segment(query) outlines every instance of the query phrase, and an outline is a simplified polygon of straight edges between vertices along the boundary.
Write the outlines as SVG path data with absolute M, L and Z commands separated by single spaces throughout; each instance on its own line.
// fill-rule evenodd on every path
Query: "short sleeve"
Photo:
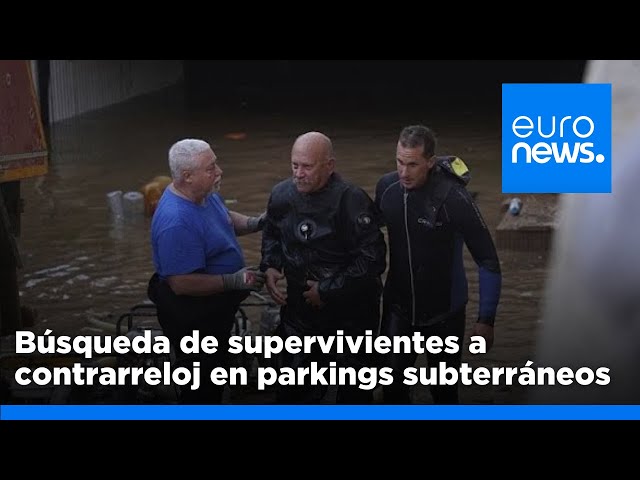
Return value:
M 206 264 L 206 255 L 205 246 L 199 235 L 182 226 L 177 226 L 166 229 L 159 235 L 157 245 L 160 270 L 164 276 L 187 274 L 205 270 Z

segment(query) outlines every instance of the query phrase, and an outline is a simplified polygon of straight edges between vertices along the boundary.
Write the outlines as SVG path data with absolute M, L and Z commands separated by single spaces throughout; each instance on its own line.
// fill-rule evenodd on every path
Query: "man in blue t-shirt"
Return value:
M 182 139 L 169 149 L 169 164 L 173 181 L 164 191 L 153 217 L 151 229 L 151 236 L 155 273 L 149 283 L 149 297 L 157 305 L 159 321 L 165 334 L 170 340 L 175 351 L 177 365 L 191 368 L 196 360 L 201 364 L 201 385 L 196 391 L 186 388 L 181 391 L 180 402 L 187 404 L 213 404 L 221 402 L 224 387 L 215 385 L 208 379 L 212 368 L 228 365 L 226 346 L 239 305 L 249 294 L 251 290 L 261 290 L 265 279 L 264 273 L 245 267 L 242 249 L 236 237 L 261 230 L 264 216 L 252 217 L 229 211 L 218 193 L 221 184 L 222 170 L 217 163 L 217 157 L 207 142 L 196 139 Z M 201 338 L 210 334 L 218 339 L 218 350 L 215 354 L 187 355 L 180 350 L 180 340 L 187 335 L 191 335 L 197 329 Z

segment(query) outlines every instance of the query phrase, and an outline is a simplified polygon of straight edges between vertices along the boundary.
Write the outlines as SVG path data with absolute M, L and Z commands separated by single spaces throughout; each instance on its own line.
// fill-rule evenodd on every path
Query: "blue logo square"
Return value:
M 611 84 L 581 84 L 502 84 L 502 193 L 611 193 Z

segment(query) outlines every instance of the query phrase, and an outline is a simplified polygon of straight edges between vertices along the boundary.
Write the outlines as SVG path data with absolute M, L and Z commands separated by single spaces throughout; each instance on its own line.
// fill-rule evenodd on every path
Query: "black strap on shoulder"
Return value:
M 433 169 L 431 175 L 433 175 L 433 189 L 430 195 L 427 196 L 426 203 L 425 219 L 428 226 L 433 227 L 435 224 L 438 212 L 449 194 L 455 183 L 462 184 L 465 188 L 470 180 L 470 173 L 467 167 L 460 158 L 453 156 L 442 156 L 436 158 L 436 165 Z

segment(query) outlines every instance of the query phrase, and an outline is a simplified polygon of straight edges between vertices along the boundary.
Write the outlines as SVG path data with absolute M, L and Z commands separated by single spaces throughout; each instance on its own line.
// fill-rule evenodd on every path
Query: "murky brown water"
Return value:
M 114 190 L 137 190 L 156 175 L 168 175 L 167 150 L 173 142 L 185 136 L 200 137 L 212 142 L 224 172 L 222 192 L 234 209 L 251 215 L 263 211 L 272 185 L 289 175 L 289 149 L 296 136 L 308 130 L 321 130 L 333 139 L 337 157 L 337 167 L 344 177 L 362 186 L 371 194 L 380 175 L 395 168 L 395 145 L 401 126 L 425 121 L 440 134 L 440 154 L 453 153 L 466 160 L 474 176 L 469 188 L 478 192 L 478 202 L 488 224 L 494 230 L 500 219 L 501 185 L 499 116 L 469 108 L 447 116 L 437 112 L 403 113 L 366 114 L 305 112 L 268 114 L 239 110 L 232 114 L 188 113 L 178 96 L 159 95 L 113 107 L 56 125 L 51 132 L 51 151 L 49 175 L 21 182 L 25 207 L 19 244 L 24 266 L 19 272 L 21 302 L 37 309 L 39 315 L 35 331 L 51 328 L 55 334 L 91 333 L 90 318 L 104 319 L 109 315 L 117 316 L 146 299 L 146 283 L 152 271 L 148 218 L 120 226 L 112 223 L 105 194 Z M 503 291 L 496 324 L 496 341 L 491 353 L 466 358 L 472 365 L 520 366 L 531 358 L 538 319 L 538 308 L 546 272 L 545 257 L 536 252 L 527 253 L 502 250 Z M 463 389 L 463 402 L 517 403 L 523 399 L 518 387 L 491 387 Z M 477 309 L 477 273 L 467 252 L 470 291 L 469 318 L 474 319 Z M 260 235 L 240 238 L 249 264 L 259 263 Z M 237 131 L 247 132 L 244 140 L 227 140 L 224 134 Z M 424 386 L 416 393 L 418 401 L 429 402 Z

